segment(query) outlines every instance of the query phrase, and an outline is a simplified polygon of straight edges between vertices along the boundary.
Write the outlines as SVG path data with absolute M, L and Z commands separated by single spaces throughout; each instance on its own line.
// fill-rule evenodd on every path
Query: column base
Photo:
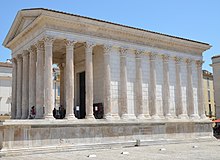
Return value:
M 117 114 L 112 114 L 113 119 L 116 120 L 120 120 L 120 116 Z
M 200 119 L 204 119 L 205 120 L 209 119 L 205 114 L 201 114 L 203 115 L 200 115 Z
M 197 114 L 191 114 L 190 117 L 190 119 L 200 119 L 199 115 Z
M 139 114 L 137 117 L 137 119 L 150 119 L 151 118 L 149 114 Z
M 70 120 L 76 120 L 78 119 L 74 116 L 76 115 L 70 114 L 69 115 L 65 117 L 65 119 Z
M 155 114 L 151 116 L 151 119 L 161 119 L 161 117 L 159 115 Z
M 105 116 L 104 114 L 104 119 L 109 120 L 119 120 L 120 118 L 118 114 L 106 114 Z
M 121 119 L 136 119 L 136 116 L 133 114 L 122 114 Z
M 45 119 L 50 120 L 54 120 L 55 119 L 52 114 L 51 115 L 47 115 L 46 114 Z
M 93 114 L 89 115 L 86 115 L 85 119 L 91 120 L 95 120 L 95 118 Z
M 113 119 L 112 114 L 105 114 L 104 117 L 104 119 L 108 120 L 112 120 Z
M 179 117 L 177 118 L 182 119 L 189 119 L 188 115 L 186 114 L 181 114 L 177 116 Z
M 173 119 L 174 118 L 170 113 L 165 115 L 165 119 Z
M 21 119 L 28 119 L 28 116 L 24 115 L 26 116 L 22 116 Z

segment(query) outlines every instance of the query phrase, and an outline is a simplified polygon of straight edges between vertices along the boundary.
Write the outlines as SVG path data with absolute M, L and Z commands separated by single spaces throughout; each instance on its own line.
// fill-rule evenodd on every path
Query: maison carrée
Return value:
M 203 100 L 202 67 L 202 53 L 211 47 L 209 44 L 132 27 L 63 12 L 40 8 L 33 8 L 19 11 L 4 41 L 3 45 L 11 50 L 13 63 L 12 98 L 11 119 L 1 122 L 0 131 L 1 154 L 5 155 L 23 153 L 21 154 L 43 151 L 73 149 L 77 149 L 89 147 L 103 147 L 117 145 L 128 146 L 141 145 L 156 142 L 169 142 L 198 139 L 212 138 L 211 122 L 206 118 Z M 53 114 L 54 107 L 53 90 L 53 65 L 59 66 L 60 74 L 60 105 L 65 109 L 65 115 L 63 119 L 56 119 Z M 30 119 L 34 107 L 35 115 Z M 95 115 L 100 110 L 100 116 Z

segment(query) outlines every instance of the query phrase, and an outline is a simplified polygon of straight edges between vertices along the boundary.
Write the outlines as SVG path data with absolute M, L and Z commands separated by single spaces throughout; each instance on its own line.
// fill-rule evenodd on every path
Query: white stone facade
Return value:
M 63 67 L 63 75 L 60 80 L 62 92 L 60 96 L 61 102 L 66 108 L 66 118 L 72 120 L 76 120 L 73 111 L 74 106 L 80 105 L 79 74 L 85 71 L 85 105 L 86 113 L 85 118 L 90 119 L 94 119 L 93 112 L 93 103 L 102 103 L 104 107 L 104 118 L 117 120 L 122 119 L 159 119 L 163 118 L 170 119 L 178 118 L 185 119 L 196 119 L 205 118 L 204 106 L 201 94 L 202 90 L 201 75 L 202 53 L 211 47 L 208 44 L 147 31 L 80 16 L 62 13 L 56 11 L 44 9 L 27 9 L 19 12 L 4 42 L 4 46 L 12 50 L 13 66 L 13 75 L 14 79 L 13 83 L 12 106 L 12 118 L 21 119 L 27 119 L 32 105 L 36 106 L 36 118 L 42 118 L 53 119 L 52 114 L 53 107 L 52 90 L 52 64 L 56 63 Z M 33 79 L 28 78 L 28 73 L 33 75 Z M 34 58 L 30 59 L 32 53 Z
M 10 115 L 11 111 L 11 96 L 12 80 L 12 64 L 10 62 L 6 63 L 0 62 L 0 114 L 3 115 L 5 114 Z
M 219 119 L 220 117 L 220 98 L 219 100 L 220 92 L 220 82 L 219 84 L 220 80 L 220 57 L 218 54 L 217 56 L 213 56 L 212 59 L 213 75 L 214 92 L 214 97 L 216 109 L 216 118 Z

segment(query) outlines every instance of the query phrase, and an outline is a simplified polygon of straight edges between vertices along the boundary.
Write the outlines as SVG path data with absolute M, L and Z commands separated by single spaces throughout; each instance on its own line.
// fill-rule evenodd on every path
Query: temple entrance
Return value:
M 78 118 L 81 119 L 85 118 L 86 113 L 85 106 L 85 86 L 86 88 L 85 83 L 85 72 L 81 72 L 80 74 L 79 72 L 79 90 L 80 100 L 79 111 L 78 111 L 79 113 Z

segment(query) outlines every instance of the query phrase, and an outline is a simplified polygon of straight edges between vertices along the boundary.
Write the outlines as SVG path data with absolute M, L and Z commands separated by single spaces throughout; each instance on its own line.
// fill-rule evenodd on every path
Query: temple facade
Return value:
M 13 70 L 12 119 L 27 119 L 32 106 L 36 106 L 36 118 L 44 118 L 49 119 L 53 118 L 52 111 L 54 107 L 54 103 L 52 98 L 53 90 L 52 68 L 53 64 L 58 64 L 60 69 L 61 86 L 60 93 L 61 105 L 65 106 L 67 112 L 66 119 L 76 119 L 73 113 L 74 106 L 79 106 L 81 110 L 85 110 L 85 118 L 93 119 L 93 103 L 102 103 L 104 108 L 104 118 L 109 119 L 121 119 L 170 118 L 204 118 L 205 116 L 202 92 L 202 52 L 211 47 L 208 44 L 151 32 L 111 23 L 84 17 L 42 9 L 27 9 L 19 12 L 13 24 L 11 29 L 4 42 L 4 45 L 12 50 Z M 83 89 L 85 92 L 81 93 Z
M 76 139 L 79 144 L 83 143 L 78 138 L 83 135 L 90 138 L 101 134 L 102 140 L 89 140 L 88 143 L 112 143 L 126 141 L 128 138 L 123 139 L 120 135 L 125 133 L 124 137 L 130 136 L 131 140 L 133 135 L 142 135 L 140 139 L 147 140 L 145 134 L 155 134 L 151 137 L 157 138 L 156 135 L 168 134 L 170 130 L 164 129 L 167 127 L 164 122 L 172 121 L 171 130 L 172 133 L 183 132 L 199 132 L 197 125 L 206 120 L 203 97 L 202 68 L 202 53 L 211 47 L 209 44 L 149 31 L 104 21 L 67 13 L 51 10 L 37 8 L 39 9 L 26 9 L 19 11 L 5 40 L 3 45 L 12 51 L 13 68 L 12 93 L 12 110 L 11 108 L 12 119 L 16 119 L 16 124 L 19 122 L 24 122 L 28 125 L 38 125 L 38 118 L 42 124 L 52 122 L 58 124 L 62 123 L 53 117 L 54 102 L 53 98 L 53 75 L 52 70 L 53 64 L 58 64 L 60 71 L 60 103 L 66 110 L 65 118 L 67 123 L 74 125 L 79 123 L 86 128 L 88 132 L 81 132 Z M 103 107 L 103 118 L 107 121 L 95 120 L 94 115 L 94 104 L 98 104 Z M 36 121 L 28 120 L 32 106 L 36 106 Z M 100 127 L 90 132 L 91 127 L 88 128 L 87 121 L 97 127 L 101 124 L 103 130 L 108 129 L 100 133 Z M 152 124 L 159 122 L 158 125 L 146 129 L 136 127 L 143 125 Z M 79 112 L 80 118 L 85 119 L 82 124 L 75 115 L 75 107 Z M 184 131 L 179 131 L 177 126 L 172 129 L 173 125 L 185 125 Z M 192 129 L 192 122 L 196 120 L 198 122 L 193 124 L 196 129 L 192 131 L 187 129 Z M 208 121 L 207 123 L 208 128 L 204 132 L 210 133 Z M 157 129 L 161 124 L 163 129 Z M 119 128 L 124 126 L 124 132 Z M 116 139 L 108 139 L 113 136 Z M 6 122 L 11 123 L 15 121 Z

